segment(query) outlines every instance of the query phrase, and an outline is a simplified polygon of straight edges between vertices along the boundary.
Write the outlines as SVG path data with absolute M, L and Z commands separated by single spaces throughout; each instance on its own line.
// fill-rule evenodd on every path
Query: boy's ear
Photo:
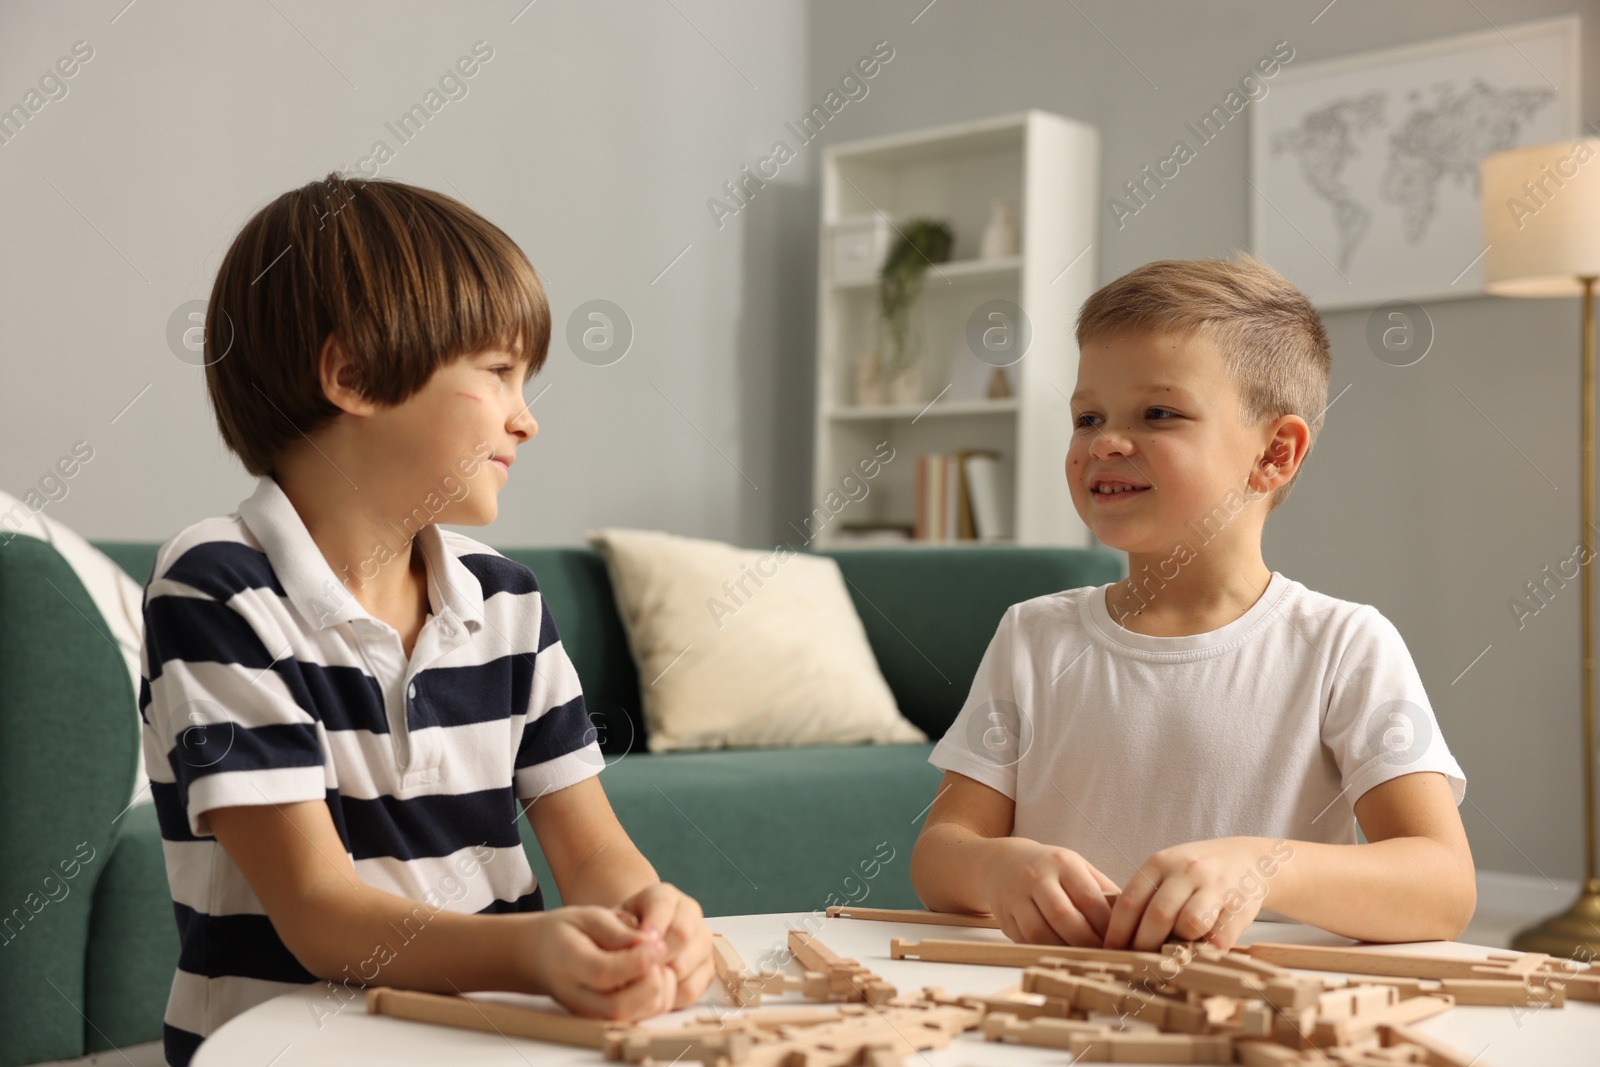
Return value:
M 353 358 L 336 333 L 330 333 L 323 346 L 319 358 L 319 378 L 322 390 L 329 401 L 347 413 L 357 415 L 368 415 L 377 410 L 378 405 L 363 394 L 360 388 L 360 375 Z
M 1264 452 L 1257 462 L 1257 467 L 1264 478 L 1274 479 L 1281 475 L 1284 484 L 1295 474 L 1304 457 L 1309 440 L 1309 428 L 1303 419 L 1295 415 L 1286 415 L 1278 420 L 1275 431 Z

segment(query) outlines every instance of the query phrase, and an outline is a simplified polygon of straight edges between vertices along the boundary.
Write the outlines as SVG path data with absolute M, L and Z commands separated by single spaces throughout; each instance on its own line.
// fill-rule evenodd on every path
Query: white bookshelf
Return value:
M 1073 331 L 1078 308 L 1097 286 L 1096 213 L 1099 137 L 1094 126 L 1037 109 L 1010 115 L 829 146 L 822 161 L 814 498 L 820 501 L 884 440 L 896 450 L 861 500 L 851 503 L 816 535 L 818 545 L 841 545 L 837 532 L 846 522 L 914 522 L 916 456 L 972 448 L 998 451 L 1009 470 L 1013 544 L 1088 547 L 1092 539 L 1073 508 L 1063 469 L 1072 430 L 1069 398 L 1076 380 L 1077 352 Z M 834 276 L 831 246 L 836 227 L 884 219 L 898 227 L 914 217 L 942 218 L 955 232 L 950 261 L 927 270 L 917 311 L 925 344 L 918 357 L 924 386 L 920 402 L 862 406 L 855 401 L 855 358 L 876 343 L 877 275 Z M 1022 358 L 1007 368 L 1012 395 L 1000 401 L 984 398 L 991 366 L 976 358 L 966 340 L 966 323 L 981 304 L 999 298 L 1019 306 L 1031 324 L 1032 340 Z M 1019 255 L 986 260 L 978 257 L 993 201 L 1005 199 L 1018 205 Z M 971 540 L 915 543 L 965 545 Z

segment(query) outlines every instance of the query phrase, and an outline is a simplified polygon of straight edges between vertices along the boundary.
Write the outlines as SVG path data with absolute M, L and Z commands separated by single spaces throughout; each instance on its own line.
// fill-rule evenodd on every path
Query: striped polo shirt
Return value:
M 541 910 L 544 901 L 518 835 L 518 798 L 532 799 L 589 778 L 604 768 L 577 678 L 531 570 L 470 538 L 429 523 L 414 538 L 425 559 L 430 611 L 408 661 L 397 630 L 370 615 L 339 580 L 278 483 L 265 476 L 234 514 L 195 522 L 162 545 L 144 596 L 141 695 L 142 739 L 182 948 L 165 1015 L 165 1057 L 175 1067 L 185 1066 L 202 1040 L 230 1018 L 269 998 L 319 980 L 288 952 L 242 873 L 212 835 L 206 814 L 213 808 L 323 800 L 359 877 L 368 885 L 421 902 L 388 947 L 396 951 L 436 912 L 499 913 Z M 348 987 L 381 980 L 382 956 L 351 962 L 341 985 L 329 984 L 331 1012 L 351 998 Z M 401 547 L 398 527 L 388 548 Z

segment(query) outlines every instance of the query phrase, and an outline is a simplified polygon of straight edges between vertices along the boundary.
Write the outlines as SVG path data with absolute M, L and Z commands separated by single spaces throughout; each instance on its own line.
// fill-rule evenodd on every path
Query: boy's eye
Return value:
M 1147 417 L 1152 417 L 1152 421 L 1170 421 L 1154 416 L 1161 415 L 1167 415 L 1176 418 L 1177 414 L 1166 408 L 1148 408 L 1146 413 Z M 1078 417 L 1075 421 L 1075 428 L 1087 428 L 1086 421 L 1098 417 L 1091 414 L 1085 414 Z

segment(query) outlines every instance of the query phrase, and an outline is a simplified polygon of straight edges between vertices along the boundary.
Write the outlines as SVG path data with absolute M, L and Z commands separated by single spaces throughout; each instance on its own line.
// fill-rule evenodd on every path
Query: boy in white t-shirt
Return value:
M 1476 908 L 1474 865 L 1458 812 L 1466 780 L 1441 735 L 1417 671 L 1398 631 L 1376 608 L 1315 593 L 1263 564 L 1263 522 L 1284 500 L 1313 444 L 1327 405 L 1330 353 L 1322 323 L 1309 301 L 1279 273 L 1245 253 L 1236 260 L 1151 262 L 1099 290 L 1081 308 L 1077 329 L 1080 357 L 1066 474 L 1075 508 L 1101 543 L 1129 552 L 1129 579 L 1039 597 L 1008 608 L 982 660 L 962 711 L 929 758 L 946 773 L 911 858 L 914 889 L 929 909 L 993 914 L 1008 937 L 1023 942 L 1153 950 L 1171 935 L 1230 947 L 1254 918 L 1288 918 L 1370 942 L 1454 939 Z

